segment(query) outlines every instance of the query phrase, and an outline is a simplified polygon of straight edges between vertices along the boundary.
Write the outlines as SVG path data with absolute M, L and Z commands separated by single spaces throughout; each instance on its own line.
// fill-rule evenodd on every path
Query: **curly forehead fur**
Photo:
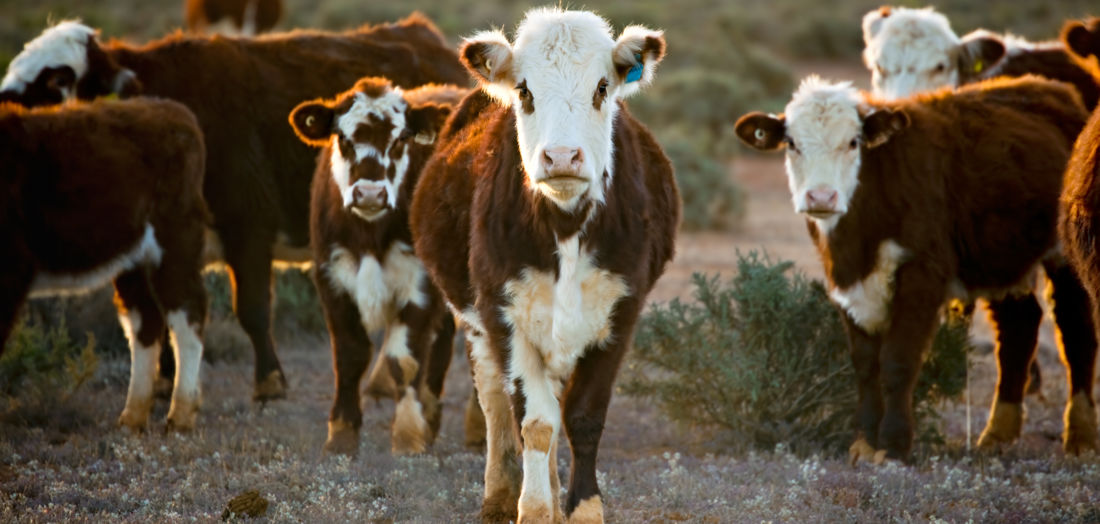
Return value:
M 930 52 L 945 52 L 960 44 L 960 39 L 952 29 L 947 18 L 931 8 L 915 9 L 899 7 L 891 9 L 884 18 L 878 11 L 868 14 L 864 21 L 863 27 L 866 46 L 864 57 L 868 64 L 874 64 L 886 59 L 891 59 L 890 53 L 913 53 L 926 54 Z
M 614 44 L 609 24 L 601 17 L 593 13 L 584 11 L 563 11 L 551 8 L 543 8 L 529 11 L 516 32 L 515 49 L 518 61 L 525 59 L 546 60 L 543 65 L 558 68 L 575 68 L 586 60 L 598 56 L 610 58 L 609 53 Z
M 861 92 L 849 82 L 833 83 L 813 75 L 803 80 L 785 110 L 788 132 L 800 135 L 806 132 L 832 130 L 841 131 L 837 126 L 851 127 L 856 130 L 860 124 L 860 114 L 865 105 Z M 836 133 L 823 133 L 799 138 L 825 140 Z M 838 135 L 836 139 L 847 141 L 847 135 Z
M 21 93 L 29 83 L 33 83 L 41 71 L 48 67 L 70 66 L 78 79 L 86 72 L 87 41 L 96 36 L 97 31 L 76 20 L 67 20 L 48 28 L 39 36 L 27 43 L 22 51 L 11 62 L 0 86 L 0 90 L 13 90 Z

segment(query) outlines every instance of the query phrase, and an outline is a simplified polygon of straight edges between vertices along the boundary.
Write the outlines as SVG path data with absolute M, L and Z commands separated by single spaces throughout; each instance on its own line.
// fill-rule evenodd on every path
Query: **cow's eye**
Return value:
M 944 64 L 940 63 L 935 66 L 934 71 L 936 74 L 944 72 L 946 68 Z
M 888 76 L 888 72 L 885 68 L 880 65 L 876 65 L 876 69 L 880 76 L 884 77 Z
M 794 141 L 788 137 L 783 138 L 783 142 L 787 147 L 790 151 L 798 153 L 798 149 Z
M 858 138 L 853 138 L 849 143 L 849 149 L 852 150 L 856 149 L 859 145 L 859 143 Z
M 515 86 L 523 109 L 525 113 L 530 114 L 534 112 L 533 97 L 527 86 L 526 81 L 524 80 Z

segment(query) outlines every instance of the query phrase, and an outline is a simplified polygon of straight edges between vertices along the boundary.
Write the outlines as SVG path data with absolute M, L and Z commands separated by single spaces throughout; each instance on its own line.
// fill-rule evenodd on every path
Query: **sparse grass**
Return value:
M 730 451 L 770 450 L 781 444 L 801 456 L 812 453 L 839 454 L 852 442 L 852 420 L 856 399 L 855 379 L 839 314 L 828 298 L 822 283 L 791 272 L 792 262 L 774 263 L 754 251 L 737 259 L 737 274 L 727 286 L 721 285 L 719 278 L 694 274 L 695 302 L 685 303 L 676 298 L 667 305 L 654 305 L 639 324 L 629 381 L 623 386 L 627 393 L 656 401 L 670 418 L 691 426 L 715 427 Z M 964 386 L 967 339 L 967 321 L 952 314 L 937 336 L 913 397 L 923 457 L 937 451 L 932 446 L 944 442 L 936 424 L 935 404 L 958 398 Z

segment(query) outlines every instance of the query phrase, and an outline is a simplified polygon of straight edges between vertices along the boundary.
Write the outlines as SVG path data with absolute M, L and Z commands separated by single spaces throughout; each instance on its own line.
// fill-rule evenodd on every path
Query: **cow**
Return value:
M 1036 77 L 1003 78 L 893 101 L 880 100 L 845 83 L 831 83 L 812 75 L 803 81 L 781 116 L 753 112 L 740 118 L 734 127 L 741 141 L 764 152 L 786 149 L 786 169 L 795 211 L 806 215 L 808 230 L 825 269 L 831 299 L 842 313 L 858 384 L 857 433 L 849 455 L 854 460 L 908 459 L 913 437 L 912 392 L 922 360 L 937 325 L 941 306 L 950 299 L 987 298 L 994 327 L 1000 332 L 999 379 L 990 417 L 978 443 L 983 447 L 999 447 L 1016 439 L 1021 431 L 1027 366 L 1036 351 L 1034 325 L 1043 314 L 1031 293 L 1035 269 L 1041 265 L 1049 278 L 1063 355 L 1070 369 L 1063 448 L 1073 454 L 1097 448 L 1097 430 L 1092 388 L 1096 341 L 1088 311 L 1088 297 L 1057 247 L 1056 223 L 1062 171 L 1086 114 L 1072 87 Z
M 331 99 L 316 99 L 299 104 L 290 115 L 290 122 L 301 141 L 321 149 L 312 185 L 310 226 L 315 280 L 330 333 L 335 373 L 335 396 L 329 420 L 325 452 L 356 453 L 362 419 L 358 387 L 371 355 L 370 332 L 387 329 L 379 367 L 392 378 L 396 406 L 391 443 L 394 454 L 424 453 L 439 429 L 442 385 L 451 357 L 455 326 L 438 289 L 432 284 L 420 260 L 414 255 L 408 221 L 409 203 L 425 162 L 433 151 L 436 137 L 451 109 L 468 90 L 451 86 L 424 86 L 406 92 L 382 78 L 370 77 L 359 80 L 352 88 Z
M 138 98 L 126 101 L 109 101 L 31 109 L 10 102 L 0 104 L 0 195 L 0 241 L 5 255 L 0 258 L 0 352 L 27 297 L 86 292 L 113 280 L 118 317 L 129 340 L 132 366 L 126 403 L 118 424 L 139 431 L 146 427 L 153 400 L 153 386 L 163 330 L 170 330 L 177 371 L 167 423 L 169 429 L 186 430 L 194 427 L 201 398 L 199 378 L 207 304 L 201 273 L 204 230 L 210 217 L 201 194 L 206 153 L 202 136 L 194 115 L 178 102 Z
M 380 75 L 391 79 L 397 86 L 410 87 L 432 82 L 462 84 L 470 81 L 453 49 L 446 45 L 436 27 L 422 15 L 415 14 L 397 23 L 366 26 L 347 32 L 298 31 L 262 36 L 254 39 L 174 34 L 142 46 L 116 41 L 101 45 L 94 29 L 75 21 L 62 22 L 44 31 L 13 59 L 0 86 L 0 99 L 13 99 L 25 105 L 50 104 L 73 98 L 86 99 L 115 94 L 126 97 L 141 93 L 179 100 L 195 113 L 202 128 L 208 150 L 204 194 L 214 216 L 213 232 L 208 239 L 210 259 L 226 261 L 230 272 L 235 312 L 253 345 L 255 356 L 254 400 L 261 401 L 286 397 L 286 379 L 274 349 L 270 326 L 272 261 L 309 262 L 309 183 L 315 164 L 315 150 L 299 141 L 285 123 L 288 113 L 302 100 L 335 95 L 365 76 Z
M 1100 110 L 1094 110 L 1087 124 L 1078 137 L 1066 169 L 1060 204 L 1059 235 L 1066 254 L 1090 295 L 1092 308 L 1092 318 L 1095 325 L 1100 326 L 1100 263 L 1098 235 L 1100 228 L 1100 186 L 1098 179 L 1100 172 Z M 1062 39 L 1079 60 L 1082 67 L 1089 70 L 1100 82 L 1100 18 L 1092 18 L 1087 24 L 1076 21 L 1068 22 L 1063 28 Z M 1091 375 L 1094 371 L 1092 365 L 1083 371 Z M 1067 416 L 1067 424 L 1074 421 Z M 1079 412 L 1073 416 L 1083 416 Z
M 213 25 L 225 19 L 231 21 L 233 28 L 244 36 L 251 36 L 271 30 L 278 22 L 283 12 L 283 0 L 186 0 L 184 17 L 187 30 L 194 33 L 203 33 Z
M 556 453 L 563 426 L 573 458 L 564 513 L 574 522 L 602 522 L 603 506 L 596 478 L 595 460 L 615 376 L 648 293 L 672 257 L 680 213 L 679 195 L 671 164 L 650 132 L 629 114 L 621 100 L 651 84 L 665 50 L 664 33 L 639 26 L 627 26 L 616 41 L 606 20 L 591 12 L 547 8 L 528 11 L 511 42 L 500 30 L 477 33 L 462 43 L 459 56 L 480 85 L 451 115 L 416 189 L 410 215 L 416 252 L 467 330 L 477 392 L 487 425 L 485 484 L 481 518 L 490 521 L 517 518 L 521 522 L 562 521 Z
M 1092 76 L 1075 62 L 1063 43 L 1058 40 L 1034 43 L 1011 35 L 1001 36 L 982 29 L 976 30 L 960 38 L 953 31 L 947 18 L 930 7 L 921 9 L 885 6 L 869 12 L 863 17 L 862 28 L 865 45 L 863 56 L 864 63 L 872 72 L 872 83 L 875 94 L 888 98 L 897 98 L 946 86 L 955 86 L 1000 76 L 1019 76 L 1035 74 L 1072 84 L 1080 94 L 1088 110 L 1093 110 L 1100 98 L 1100 86 Z

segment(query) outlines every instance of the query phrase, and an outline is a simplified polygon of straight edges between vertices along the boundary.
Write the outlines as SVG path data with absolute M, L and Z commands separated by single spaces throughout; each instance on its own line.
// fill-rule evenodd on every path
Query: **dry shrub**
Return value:
M 844 330 L 835 307 L 830 303 L 823 284 L 791 270 L 792 262 L 774 262 L 753 252 L 738 256 L 736 277 L 724 287 L 717 278 L 694 274 L 695 300 L 687 303 L 676 299 L 665 305 L 655 305 L 642 319 L 636 337 L 635 348 L 624 388 L 628 394 L 654 399 L 669 417 L 682 423 L 713 428 L 732 451 L 773 450 L 780 444 L 797 453 L 839 453 L 846 449 L 853 435 L 852 422 L 857 393 Z M 964 378 L 967 340 L 965 319 L 953 314 L 938 333 L 914 395 L 915 411 L 918 421 L 918 446 L 933 445 L 942 442 L 935 423 L 935 404 L 960 395 Z

